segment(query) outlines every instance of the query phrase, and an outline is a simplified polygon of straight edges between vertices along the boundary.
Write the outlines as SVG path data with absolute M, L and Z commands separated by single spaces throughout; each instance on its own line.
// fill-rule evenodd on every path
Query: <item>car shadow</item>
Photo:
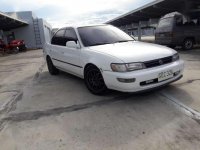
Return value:
M 101 95 L 96 95 L 94 96 L 101 97 L 105 96 L 108 97 L 114 97 L 118 96 L 122 98 L 123 100 L 123 97 L 141 96 L 155 94 L 154 92 L 156 92 L 156 90 L 143 91 L 139 92 L 122 92 L 114 90 L 108 89 L 108 91 Z M 70 74 L 62 71 L 60 71 L 60 73 L 59 77 L 60 77 L 64 79 L 72 80 L 76 83 L 78 82 L 82 82 L 81 83 L 84 89 L 85 88 L 86 90 L 86 87 L 84 83 L 84 79 L 82 79 L 73 75 Z M 91 94 L 89 91 L 87 92 Z

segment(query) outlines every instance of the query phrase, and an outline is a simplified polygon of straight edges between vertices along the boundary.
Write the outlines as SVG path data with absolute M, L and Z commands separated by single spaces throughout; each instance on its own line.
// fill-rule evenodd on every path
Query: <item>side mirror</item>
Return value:
M 67 43 L 66 41 L 66 46 L 70 48 L 79 49 L 80 47 L 79 43 L 77 41 L 77 43 L 74 41 L 68 41 Z

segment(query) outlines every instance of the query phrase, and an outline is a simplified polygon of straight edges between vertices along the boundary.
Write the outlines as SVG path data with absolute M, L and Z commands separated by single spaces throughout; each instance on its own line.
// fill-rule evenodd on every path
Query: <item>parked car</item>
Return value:
M 166 45 L 170 47 L 182 46 L 184 48 L 182 49 L 188 50 L 192 49 L 194 44 L 200 44 L 200 24 L 199 19 L 190 20 L 190 21 L 186 19 L 183 15 L 177 12 L 175 12 L 166 15 L 160 19 L 158 26 L 156 30 L 155 42 L 158 44 Z
M 25 51 L 26 50 L 26 46 L 24 40 L 14 40 L 9 43 L 8 44 L 8 49 L 14 50 L 12 49 L 18 49 L 18 51 Z
M 133 92 L 147 90 L 168 84 L 179 80 L 182 76 L 184 66 L 184 62 L 179 59 L 178 53 L 174 50 L 163 46 L 136 41 L 131 37 L 119 29 L 110 25 L 99 25 L 95 26 L 68 27 L 59 29 L 54 35 L 50 43 L 46 43 L 44 47 L 44 55 L 50 74 L 57 75 L 60 70 L 70 73 L 84 79 L 87 87 L 93 94 L 102 94 L 108 89 L 112 89 L 125 92 Z

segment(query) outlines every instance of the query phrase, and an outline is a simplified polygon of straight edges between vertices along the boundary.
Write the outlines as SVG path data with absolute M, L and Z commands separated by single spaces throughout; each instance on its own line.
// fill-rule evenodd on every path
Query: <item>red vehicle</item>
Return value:
M 26 51 L 26 46 L 24 42 L 24 40 L 14 40 L 7 44 L 9 45 L 6 45 L 4 41 L 1 39 L 0 40 L 0 52 L 1 50 L 3 54 L 6 53 L 14 53 L 12 52 L 17 53 L 20 51 Z
M 14 40 L 10 42 L 7 47 L 8 47 L 8 49 L 14 50 L 25 51 L 26 50 L 26 46 L 24 40 Z

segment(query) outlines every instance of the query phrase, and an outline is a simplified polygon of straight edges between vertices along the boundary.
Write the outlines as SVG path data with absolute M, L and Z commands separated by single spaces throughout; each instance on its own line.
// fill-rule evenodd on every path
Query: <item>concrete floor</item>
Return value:
M 195 50 L 187 51 L 184 52 L 180 51 L 181 53 L 181 57 L 184 61 L 185 59 L 185 68 L 184 75 L 183 79 L 182 79 L 175 83 L 171 84 L 172 85 L 164 89 L 164 92 L 167 94 L 172 96 L 177 99 L 182 103 L 186 105 L 199 112 L 200 112 L 200 92 L 199 94 L 200 88 L 200 50 L 196 49 Z
M 42 51 L 40 50 L 36 50 L 34 51 L 30 51 L 25 53 L 21 53 L 13 55 L 3 56 L 5 57 L 0 57 L 0 115 L 5 111 L 9 111 L 6 109 L 10 109 L 8 105 L 10 101 L 14 100 L 16 96 L 18 96 L 23 93 L 22 92 L 24 87 L 32 81 L 31 81 L 39 70 L 39 68 L 43 63 L 44 65 L 44 61 L 42 58 Z
M 176 105 L 168 98 L 162 95 L 163 94 L 174 98 L 181 104 L 185 105 L 198 113 L 200 110 L 200 100 L 198 92 L 200 89 L 200 74 L 199 70 L 200 62 L 200 50 L 194 50 L 185 52 L 181 51 L 181 56 L 186 62 L 186 68 L 183 79 L 164 88 L 152 92 L 140 94 L 129 94 L 112 91 L 108 94 L 104 96 L 95 96 L 89 93 L 84 84 L 83 80 L 68 74 L 62 72 L 59 76 L 50 76 L 45 65 L 43 68 L 43 60 L 41 50 L 37 51 L 30 51 L 26 53 L 0 58 L 1 65 L 0 68 L 1 91 L 0 98 L 3 105 L 0 115 L 1 119 L 0 124 L 0 141 L 1 149 L 12 150 L 67 150 L 83 149 L 100 150 L 104 149 L 135 150 L 147 149 L 150 150 L 180 150 L 187 150 L 189 149 L 198 150 L 200 146 L 200 121 L 181 111 L 183 108 Z M 12 64 L 17 64 L 21 67 L 15 68 Z M 6 90 L 14 91 L 6 95 Z M 9 70 L 12 73 L 6 74 Z M 12 67 L 5 67 L 7 65 Z

